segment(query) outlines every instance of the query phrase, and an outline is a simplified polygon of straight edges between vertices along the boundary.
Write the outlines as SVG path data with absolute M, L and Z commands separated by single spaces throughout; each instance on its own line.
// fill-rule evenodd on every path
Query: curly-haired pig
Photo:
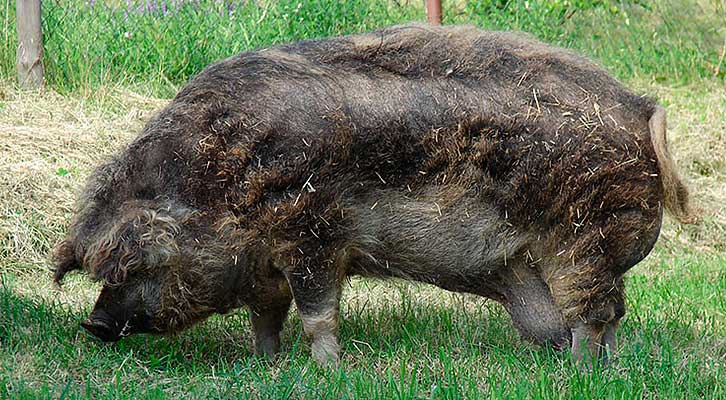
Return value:
M 574 358 L 589 363 L 615 349 L 615 331 L 624 312 L 623 274 L 649 254 L 659 234 L 664 209 L 683 222 L 691 221 L 687 190 L 679 177 L 665 145 L 665 110 L 647 98 L 632 93 L 595 64 L 571 52 L 542 43 L 522 34 L 484 31 L 468 26 L 437 27 L 413 24 L 363 34 L 300 42 L 243 53 L 211 65 L 190 81 L 146 126 L 132 143 L 93 172 L 80 197 L 67 237 L 56 247 L 56 282 L 73 269 L 82 269 L 105 284 L 84 328 L 106 342 L 131 334 L 176 332 L 212 315 L 249 306 L 256 354 L 273 355 L 280 349 L 280 331 L 293 299 L 312 344 L 312 354 L 319 363 L 337 365 L 340 354 L 338 330 L 342 284 L 347 276 L 392 277 L 432 284 L 447 290 L 477 294 L 503 304 L 520 335 L 534 342 L 572 350 Z

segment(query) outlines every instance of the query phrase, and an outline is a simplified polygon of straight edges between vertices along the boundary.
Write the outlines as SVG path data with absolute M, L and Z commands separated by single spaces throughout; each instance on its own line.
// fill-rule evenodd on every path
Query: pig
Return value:
M 687 191 L 666 148 L 666 111 L 649 98 L 632 93 L 596 64 L 567 50 L 547 45 L 520 33 L 488 32 L 469 26 L 436 27 L 412 23 L 361 34 L 298 42 L 246 52 L 213 64 L 189 81 L 169 104 L 148 122 L 136 139 L 93 171 L 79 198 L 66 238 L 55 249 L 55 281 L 59 283 L 68 272 L 81 269 L 104 285 L 84 328 L 105 342 L 136 333 L 175 333 L 212 315 L 248 306 L 254 335 L 254 354 L 271 357 L 280 350 L 280 332 L 293 300 L 311 344 L 312 357 L 322 365 L 340 364 L 339 315 L 342 284 L 348 276 L 396 278 L 432 284 L 449 291 L 476 294 L 503 304 L 521 337 L 541 345 L 571 350 L 573 359 L 586 365 L 605 360 L 616 347 L 616 329 L 625 312 L 623 274 L 649 254 L 658 237 L 664 209 L 682 223 L 694 222 Z

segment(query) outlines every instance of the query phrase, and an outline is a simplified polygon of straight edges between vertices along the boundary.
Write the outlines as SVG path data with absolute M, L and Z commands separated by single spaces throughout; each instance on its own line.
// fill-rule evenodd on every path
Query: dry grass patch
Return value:
M 121 88 L 110 88 L 102 90 L 89 97 L 63 97 L 51 91 L 40 93 L 20 93 L 0 86 L 0 203 L 0 262 L 3 270 L 23 271 L 47 269 L 47 253 L 63 232 L 71 214 L 74 199 L 93 167 L 105 157 L 121 148 L 134 138 L 143 125 L 167 101 L 142 97 Z

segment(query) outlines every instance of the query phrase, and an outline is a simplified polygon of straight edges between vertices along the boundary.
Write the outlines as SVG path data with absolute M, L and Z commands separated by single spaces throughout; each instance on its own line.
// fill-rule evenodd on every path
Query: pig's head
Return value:
M 236 291 L 238 282 L 243 281 L 244 258 L 235 246 L 230 246 L 212 225 L 210 216 L 188 207 L 176 200 L 155 196 L 150 199 L 118 195 L 126 191 L 121 188 L 112 195 L 103 197 L 92 182 L 81 199 L 79 210 L 69 230 L 68 236 L 55 250 L 56 263 L 55 278 L 59 284 L 68 271 L 83 269 L 94 279 L 105 283 L 91 314 L 81 325 L 102 341 L 114 341 L 133 333 L 171 333 L 182 329 L 218 311 L 224 311 L 234 299 L 229 296 Z

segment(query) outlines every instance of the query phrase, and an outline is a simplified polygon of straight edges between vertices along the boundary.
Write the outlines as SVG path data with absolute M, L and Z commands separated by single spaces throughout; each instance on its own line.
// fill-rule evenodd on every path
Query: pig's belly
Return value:
M 497 271 L 508 266 L 507 262 L 520 252 L 527 242 L 526 235 L 510 224 L 490 205 L 480 199 L 465 197 L 446 203 L 444 197 L 435 193 L 415 198 L 408 197 L 406 189 L 379 191 L 349 204 L 350 218 L 354 221 L 350 239 L 340 252 L 349 274 L 369 276 L 396 277 L 430 283 L 450 290 L 486 294 L 491 290 L 487 284 L 496 284 Z

